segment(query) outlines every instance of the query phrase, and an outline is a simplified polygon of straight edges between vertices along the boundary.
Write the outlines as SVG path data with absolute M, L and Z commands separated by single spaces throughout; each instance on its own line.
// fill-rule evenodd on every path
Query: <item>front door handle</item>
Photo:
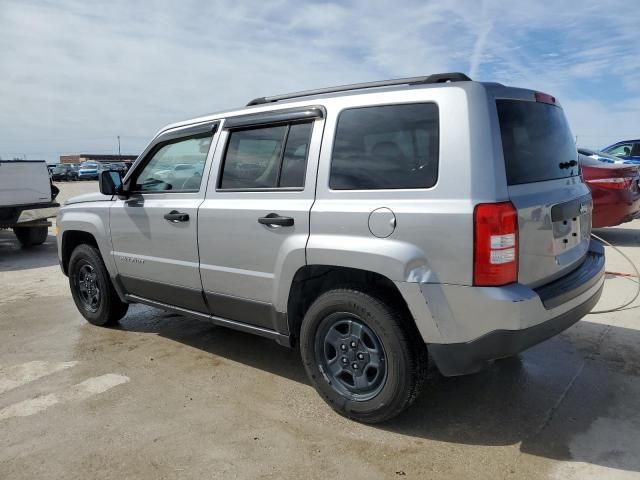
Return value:
M 165 219 L 173 223 L 181 222 L 185 222 L 189 221 L 189 214 L 180 212 L 176 211 L 178 210 L 174 210 L 164 215 L 164 219 Z
M 281 216 L 276 213 L 271 213 L 263 217 L 258 218 L 258 223 L 269 226 L 294 226 L 294 219 L 290 217 Z

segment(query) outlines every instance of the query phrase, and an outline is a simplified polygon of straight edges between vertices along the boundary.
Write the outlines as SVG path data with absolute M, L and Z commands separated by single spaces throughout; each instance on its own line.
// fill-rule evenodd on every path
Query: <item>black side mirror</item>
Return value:
M 111 196 L 116 195 L 122 195 L 122 178 L 120 172 L 112 170 L 108 170 L 100 172 L 99 177 L 99 187 L 102 194 Z

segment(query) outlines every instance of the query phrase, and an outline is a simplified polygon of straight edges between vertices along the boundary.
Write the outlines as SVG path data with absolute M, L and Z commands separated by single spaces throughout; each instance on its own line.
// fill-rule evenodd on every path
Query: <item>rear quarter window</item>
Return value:
M 562 109 L 558 106 L 538 102 L 519 100 L 501 100 L 496 101 L 508 184 L 512 185 L 545 181 L 579 175 L 579 166 L 567 167 L 567 163 L 573 160 L 577 162 L 577 149 L 571 132 Z
M 439 129 L 438 106 L 432 103 L 363 107 L 343 110 L 338 119 L 332 155 L 329 187 L 334 190 L 391 189 L 405 189 L 428 188 L 436 184 L 438 175 Z

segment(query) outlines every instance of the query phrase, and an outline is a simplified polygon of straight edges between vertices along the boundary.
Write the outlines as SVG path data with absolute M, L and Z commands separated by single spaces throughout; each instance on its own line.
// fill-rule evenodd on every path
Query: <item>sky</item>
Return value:
M 600 148 L 618 140 L 640 137 L 640 15 L 631 0 L 501 1 L 480 0 L 394 1 L 359 0 L 330 3 L 297 0 L 231 1 L 148 0 L 144 1 L 0 0 L 0 157 L 57 160 L 62 153 L 118 153 L 117 136 L 121 136 L 122 154 L 138 154 L 164 124 L 242 105 L 256 97 L 325 86 L 453 71 L 465 72 L 475 80 L 492 81 L 548 92 L 560 100 L 580 146 Z

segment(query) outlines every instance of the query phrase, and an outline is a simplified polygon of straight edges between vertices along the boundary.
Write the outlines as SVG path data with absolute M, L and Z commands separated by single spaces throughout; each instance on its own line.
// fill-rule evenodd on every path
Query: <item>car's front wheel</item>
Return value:
M 103 326 L 115 323 L 125 315 L 129 305 L 121 301 L 112 284 L 105 266 L 98 249 L 90 245 L 82 244 L 75 248 L 70 258 L 68 271 L 70 287 L 75 304 L 86 320 L 95 325 Z
M 341 415 L 367 423 L 378 423 L 392 418 L 411 405 L 417 397 L 426 377 L 427 357 L 426 348 L 414 326 L 410 322 L 403 310 L 380 297 L 370 295 L 358 289 L 336 289 L 324 293 L 310 306 L 303 320 L 300 338 L 301 355 L 308 375 L 313 385 L 326 402 Z

